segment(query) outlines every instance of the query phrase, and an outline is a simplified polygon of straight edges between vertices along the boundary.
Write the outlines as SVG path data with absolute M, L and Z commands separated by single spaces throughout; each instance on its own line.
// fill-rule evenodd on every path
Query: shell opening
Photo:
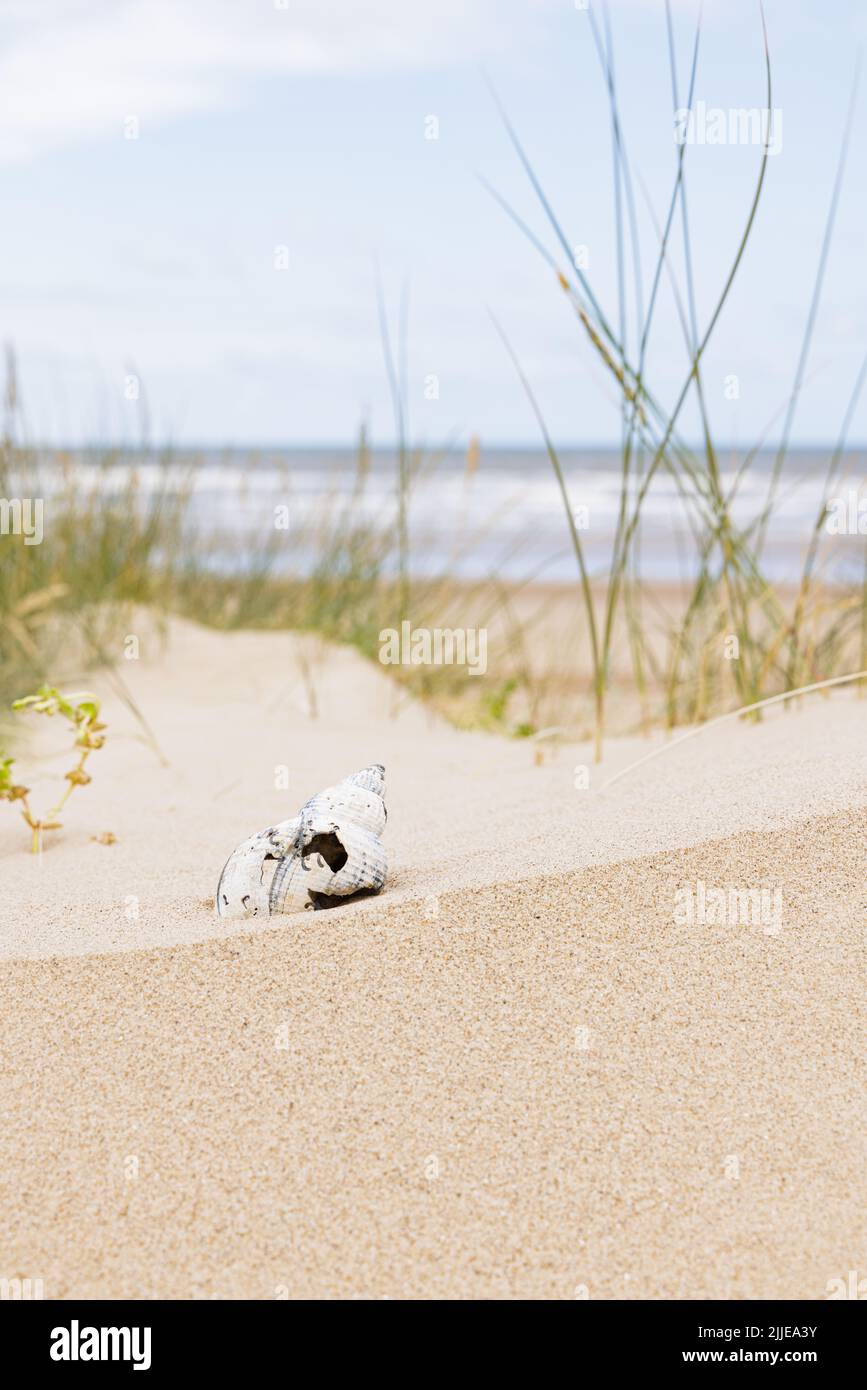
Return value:
M 312 854 L 319 854 L 334 874 L 344 867 L 348 858 L 347 852 L 335 831 L 315 833 L 304 845 L 302 851 L 302 859 Z

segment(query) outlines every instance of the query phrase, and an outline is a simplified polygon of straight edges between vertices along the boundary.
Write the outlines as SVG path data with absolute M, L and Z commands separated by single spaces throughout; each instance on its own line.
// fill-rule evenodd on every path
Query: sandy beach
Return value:
M 411 701 L 355 653 L 289 634 L 222 634 L 174 621 L 165 649 L 150 635 L 122 673 L 158 740 L 162 761 L 117 693 L 98 676 L 87 680 L 104 698 L 110 738 L 40 858 L 27 854 L 27 834 L 10 807 L 1 808 L 3 1070 L 0 1142 L 1 1276 L 43 1279 L 45 1297 L 824 1298 L 829 1281 L 865 1264 L 865 1158 L 865 703 L 847 690 L 704 732 L 602 789 L 605 781 L 644 756 L 657 740 L 613 740 L 582 788 L 590 747 L 536 745 L 454 730 Z M 311 792 L 374 760 L 387 765 L 389 881 L 382 897 L 261 925 L 216 919 L 212 899 L 224 858 L 251 831 L 291 815 Z M 771 915 L 744 923 L 677 906 L 729 887 L 766 892 Z M 60 764 L 42 742 L 20 752 L 36 802 L 49 804 Z

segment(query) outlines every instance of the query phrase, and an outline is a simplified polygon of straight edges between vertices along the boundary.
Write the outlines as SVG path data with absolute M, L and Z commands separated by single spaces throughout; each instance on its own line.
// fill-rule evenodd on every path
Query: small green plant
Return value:
M 30 789 L 15 782 L 12 771 L 13 758 L 0 756 L 0 800 L 20 803 L 21 814 L 31 832 L 31 851 L 35 854 L 41 852 L 43 832 L 62 828 L 58 817 L 75 788 L 86 785 L 92 780 L 84 767 L 91 753 L 103 746 L 105 725 L 99 722 L 100 702 L 88 692 L 62 694 L 55 688 L 43 684 L 35 694 L 16 699 L 11 706 L 16 711 L 29 709 L 36 713 L 52 716 L 59 714 L 69 722 L 75 735 L 74 748 L 78 755 L 77 764 L 64 775 L 68 785 L 62 797 L 43 819 L 34 815 L 29 802 Z

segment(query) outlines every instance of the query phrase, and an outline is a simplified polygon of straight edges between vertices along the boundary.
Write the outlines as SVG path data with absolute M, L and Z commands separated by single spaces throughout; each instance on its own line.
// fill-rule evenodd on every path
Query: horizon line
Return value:
M 108 439 L 58 443 L 41 440 L 19 444 L 10 440 L 12 449 L 69 452 L 87 450 L 122 451 L 127 453 L 144 452 L 256 451 L 356 452 L 359 441 L 211 441 L 185 442 L 157 441 L 146 443 Z M 435 444 L 421 441 L 404 446 L 413 451 L 447 454 L 465 454 L 474 440 L 480 451 L 547 453 L 545 443 L 538 440 L 505 442 L 495 439 L 485 440 L 479 436 L 472 436 L 464 443 Z M 622 446 L 616 443 L 567 441 L 556 446 L 559 452 L 604 452 L 621 456 Z M 827 440 L 788 444 L 787 455 L 837 449 L 838 440 Z M 750 452 L 755 446 L 731 441 L 715 442 L 715 452 Z M 401 448 L 398 441 L 379 442 L 367 438 L 366 445 L 371 452 L 397 452 Z M 847 455 L 867 449 L 867 440 L 847 444 L 843 452 Z M 697 454 L 705 453 L 705 445 L 700 442 L 684 441 L 684 447 Z M 754 449 L 757 454 L 777 453 L 778 445 L 769 443 Z

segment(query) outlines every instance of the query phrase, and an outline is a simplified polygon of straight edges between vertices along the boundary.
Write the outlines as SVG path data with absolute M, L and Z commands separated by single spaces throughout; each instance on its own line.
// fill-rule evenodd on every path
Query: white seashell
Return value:
M 379 892 L 384 885 L 387 868 L 386 854 L 379 838 L 388 819 L 384 801 L 384 766 L 374 764 L 311 797 L 297 817 L 255 834 L 237 847 L 223 869 L 216 894 L 216 911 L 221 917 L 244 918 L 328 907 L 330 899 L 344 898 L 359 892 Z
M 239 918 L 270 915 L 269 892 L 274 867 L 291 849 L 295 843 L 301 823 L 300 816 L 255 834 L 238 846 L 224 867 L 218 885 L 216 903 L 218 915 L 231 918 Z

